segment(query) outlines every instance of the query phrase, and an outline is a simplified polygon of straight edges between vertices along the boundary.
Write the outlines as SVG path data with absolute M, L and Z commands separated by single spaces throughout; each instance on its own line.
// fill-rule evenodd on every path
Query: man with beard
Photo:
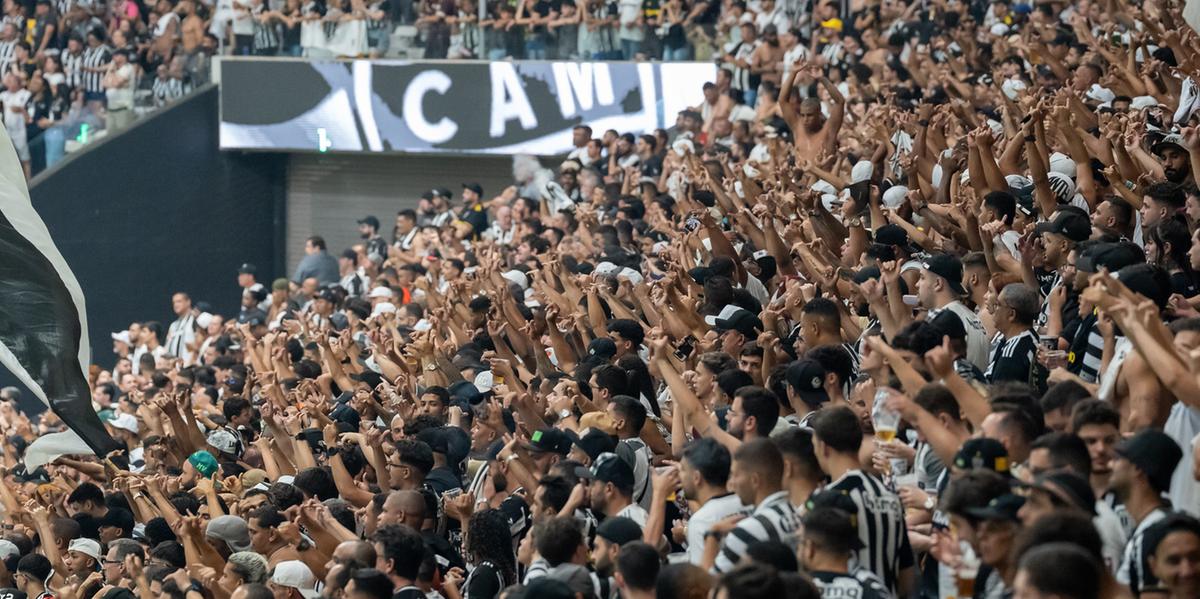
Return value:
M 957 316 L 966 332 L 967 348 L 966 354 L 970 362 L 979 368 L 986 368 L 988 361 L 988 339 L 982 323 L 977 315 L 963 304 L 961 298 L 967 293 L 962 284 L 963 274 L 962 263 L 957 256 L 950 254 L 931 255 L 923 264 L 917 284 L 918 300 L 922 306 L 929 310 L 927 320 L 931 320 L 946 311 Z
M 1145 537 L 1149 528 L 1169 515 L 1169 506 L 1162 497 L 1169 487 L 1172 474 L 1182 455 L 1182 451 L 1174 440 L 1161 431 L 1146 429 L 1116 447 L 1116 457 L 1113 461 L 1110 488 L 1126 507 L 1136 526 L 1125 548 L 1124 555 L 1116 576 L 1120 583 L 1128 585 L 1131 592 L 1136 596 L 1144 590 L 1155 588 L 1160 582 L 1146 565 L 1149 555 Z
M 799 525 L 798 515 L 789 500 L 789 493 L 782 485 L 784 461 L 779 449 L 768 439 L 757 439 L 744 444 L 734 453 L 728 484 L 743 504 L 756 506 L 751 516 L 738 520 L 727 518 L 714 524 L 706 535 L 702 566 L 711 566 L 715 573 L 726 572 L 734 568 L 745 554 L 750 545 L 758 541 L 789 539 L 796 531 Z
M 781 45 L 775 24 L 768 24 L 762 30 L 762 43 L 754 51 L 750 59 L 751 73 L 761 77 L 761 82 L 769 82 L 776 85 L 780 83 L 782 73 L 780 69 L 783 60 L 784 50 Z M 766 0 L 765 4 L 773 3 L 774 0 Z
M 1191 144 L 1200 143 L 1200 137 L 1193 133 L 1190 139 L 1185 140 L 1184 136 L 1177 134 L 1166 135 L 1162 140 L 1152 146 L 1153 153 L 1161 159 L 1166 179 L 1172 183 L 1179 184 L 1193 180 L 1191 164 L 1191 156 L 1185 143 Z
M 368 257 L 379 256 L 381 260 L 387 257 L 387 242 L 379 234 L 380 222 L 376 216 L 368 215 L 357 221 L 360 238 L 364 240 Z

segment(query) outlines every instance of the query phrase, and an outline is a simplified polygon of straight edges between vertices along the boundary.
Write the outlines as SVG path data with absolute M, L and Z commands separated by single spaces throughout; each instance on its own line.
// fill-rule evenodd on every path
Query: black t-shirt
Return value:
M 1037 343 L 1035 336 L 1031 331 L 1023 331 L 1022 333 L 1011 338 L 1002 339 L 993 354 L 986 375 L 989 382 L 1013 381 L 1031 384 L 1040 388 L 1045 383 L 1044 368 L 1036 359 Z
M 393 592 L 392 599 L 424 599 L 425 595 L 420 590 L 420 589 L 414 586 L 408 586 Z
M 663 168 L 663 161 L 661 155 L 655 154 L 646 159 L 641 161 L 639 166 L 640 172 L 643 177 L 650 177 L 656 180 L 661 176 Z
M 1199 291 L 1193 281 L 1182 272 L 1174 272 L 1169 275 L 1172 293 L 1177 293 L 1182 295 L 1186 298 L 1190 298 L 1196 295 Z
M 823 571 L 815 571 L 810 573 L 814 583 L 820 591 L 823 599 L 844 598 L 851 599 L 882 599 L 890 597 L 890 593 L 874 575 L 864 569 L 851 573 L 838 573 Z
M 499 568 L 490 561 L 484 561 L 475 567 L 465 583 L 464 599 L 491 599 L 498 596 L 505 585 Z
M 81 529 L 80 536 L 92 539 L 99 539 L 99 535 L 98 530 L 100 519 L 84 513 L 77 513 L 73 517 L 79 524 Z

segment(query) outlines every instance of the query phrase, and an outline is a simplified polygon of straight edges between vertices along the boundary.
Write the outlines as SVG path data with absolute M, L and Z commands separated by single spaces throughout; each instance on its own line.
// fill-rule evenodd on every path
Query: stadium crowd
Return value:
M 90 371 L 95 407 L 126 455 L 66 455 L 38 442 L 63 426 L 51 412 L 30 419 L 4 389 L 0 596 L 58 599 L 545 598 L 1159 598 L 1200 597 L 1200 264 L 1199 37 L 1174 3 L 1077 0 L 1073 3 L 821 2 L 807 12 L 761 0 L 718 11 L 741 35 L 700 105 L 679 114 L 676 127 L 639 136 L 576 127 L 573 151 L 551 170 L 529 157 L 514 158 L 514 184 L 498 193 L 474 183 L 428 191 L 415 208 L 357 221 L 362 242 L 339 251 L 313 235 L 291 277 L 270 280 L 251 263 L 240 267 L 241 310 L 219 315 L 186 292 L 170 298 L 174 322 L 144 321 L 112 334 L 115 368 Z M 708 5 L 672 2 L 665 9 L 693 15 Z

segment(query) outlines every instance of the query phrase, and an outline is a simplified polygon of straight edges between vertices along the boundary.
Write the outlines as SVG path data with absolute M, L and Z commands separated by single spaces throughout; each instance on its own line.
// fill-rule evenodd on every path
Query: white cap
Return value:
M 594 268 L 593 272 L 602 275 L 612 275 L 617 273 L 622 269 L 613 263 L 608 261 L 604 261 L 597 264 Z
M 1007 24 L 1001 23 L 996 23 L 990 28 L 990 33 L 995 36 L 1004 36 L 1008 34 L 1010 29 Z
M 1130 106 L 1130 110 L 1141 110 L 1147 108 L 1158 106 L 1159 104 L 1158 100 L 1152 96 L 1137 96 L 1131 99 Z
M 818 180 L 810 186 L 810 190 L 819 192 L 823 194 L 837 194 L 837 189 L 832 184 L 824 180 Z
M 217 429 L 208 435 L 206 441 L 208 445 L 223 453 L 230 454 L 236 453 L 238 442 L 234 434 L 227 430 L 223 429 Z
M 0 559 L 7 559 L 8 557 L 20 554 L 20 550 L 15 544 L 8 540 L 0 539 Z
M 298 560 L 283 561 L 275 566 L 270 582 L 275 585 L 294 588 L 305 598 L 316 598 L 321 595 L 316 589 L 316 579 L 309 567 L 303 562 Z
M 285 484 L 294 484 L 295 477 L 291 475 L 282 475 L 274 482 Z
M 743 166 L 743 170 L 747 177 L 754 178 L 759 177 L 761 173 L 756 167 L 755 162 L 748 160 Z
M 906 186 L 900 185 L 896 185 L 891 187 L 882 194 L 882 202 L 885 207 L 890 208 L 896 208 L 903 204 L 909 190 Z
M 523 290 L 529 287 L 529 282 L 526 274 L 517 270 L 510 270 L 503 273 L 501 276 L 505 279 L 520 286 Z
M 1071 178 L 1076 177 L 1076 165 L 1073 159 L 1067 155 L 1060 152 L 1053 152 L 1049 158 L 1049 171 L 1059 173 Z
M 672 145 L 672 149 L 681 157 L 689 153 L 695 153 L 694 143 L 690 139 L 684 138 L 679 138 Z
M 746 310 L 738 305 L 730 304 L 723 307 L 721 311 L 718 315 L 710 315 L 703 317 L 706 323 L 711 326 L 716 326 L 717 320 L 728 320 L 734 316 L 737 312 Z
M 68 551 L 74 551 L 89 556 L 98 561 L 101 561 L 101 547 L 98 541 L 88 538 L 78 538 L 71 541 L 68 546 Z
M 432 329 L 432 323 L 426 319 L 422 318 L 414 324 L 413 329 L 420 332 L 427 331 Z
M 212 322 L 214 317 L 211 313 L 203 312 L 197 316 L 195 322 L 197 326 L 203 329 L 207 329 Z
M 372 316 L 377 316 L 384 313 L 394 313 L 398 310 L 395 305 L 389 302 L 380 302 L 379 304 L 375 305 L 372 312 Z
M 852 168 L 850 178 L 850 183 L 852 184 L 870 180 L 873 174 L 873 164 L 867 160 L 859 160 Z
M 494 385 L 494 374 L 489 370 L 485 370 L 478 373 L 472 382 L 479 392 L 485 393 L 491 390 Z
M 1101 86 L 1100 84 L 1096 83 L 1091 86 L 1086 93 L 1086 97 L 1099 102 L 1110 102 L 1115 98 L 1115 94 L 1109 89 Z
M 127 330 L 125 330 L 115 333 L 111 333 L 112 340 L 121 342 L 127 345 L 132 345 L 131 338 Z
M 634 285 L 640 284 L 644 280 L 641 273 L 633 269 L 627 267 L 620 270 L 617 276 L 619 280 L 621 277 L 628 279 Z
M 1010 174 L 1005 176 L 1006 183 L 1012 188 L 1026 188 L 1034 184 L 1030 178 L 1020 174 Z
M 1027 86 L 1024 81 L 1018 78 L 1009 78 L 1004 80 L 1001 86 L 1003 93 L 1011 100 L 1017 100 L 1019 91 L 1027 89 Z
M 379 298 L 393 298 L 393 292 L 389 287 L 383 286 L 373 288 L 368 295 L 368 298 L 374 299 Z
M 126 430 L 135 434 L 139 433 L 139 425 L 136 417 L 127 413 L 119 412 L 114 414 L 113 418 L 109 419 L 109 423 L 115 428 Z

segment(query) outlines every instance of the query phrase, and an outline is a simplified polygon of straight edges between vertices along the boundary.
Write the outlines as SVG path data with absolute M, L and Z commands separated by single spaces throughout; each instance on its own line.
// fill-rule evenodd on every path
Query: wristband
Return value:
M 1035 142 L 1036 140 L 1036 135 L 1029 135 L 1024 137 L 1024 141 L 1029 142 Z

